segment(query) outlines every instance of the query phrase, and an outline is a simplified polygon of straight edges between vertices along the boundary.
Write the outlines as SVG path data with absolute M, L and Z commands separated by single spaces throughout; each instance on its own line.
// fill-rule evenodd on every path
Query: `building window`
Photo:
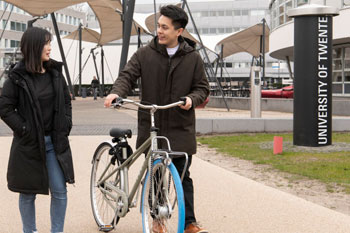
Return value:
M 248 16 L 249 14 L 249 10 L 242 10 L 242 16 Z
M 211 11 L 210 14 L 211 17 L 217 16 L 216 11 Z
M 225 31 L 227 33 L 232 33 L 232 28 L 226 28 Z
M 333 54 L 332 52 L 333 60 L 333 69 L 332 82 L 333 93 L 336 94 L 350 94 L 350 47 L 338 47 L 333 49 Z
M 19 47 L 19 45 L 20 41 L 15 40 L 11 40 L 10 42 L 10 46 L 11 48 L 15 48 Z
M 232 16 L 232 10 L 227 10 L 226 12 L 225 10 L 225 15 L 228 16 Z
M 225 11 L 218 11 L 218 16 L 224 16 L 225 15 Z
M 210 28 L 209 31 L 210 34 L 216 34 L 216 28 Z
M 6 28 L 7 24 L 6 26 L 7 20 L 4 20 L 3 18 L 2 23 L 2 29 L 5 29 L 6 31 Z
M 12 30 L 16 30 L 16 22 L 11 21 L 10 24 L 10 29 Z
M 11 24 L 10 29 L 14 31 L 19 31 L 24 32 L 26 29 L 27 25 L 23 23 L 15 22 L 11 21 L 10 24 L 10 26 Z
M 241 10 L 233 10 L 233 15 L 236 16 L 241 16 Z
M 201 17 L 201 12 L 193 12 L 192 15 L 194 18 L 198 18 Z M 90 19 L 93 17 L 95 16 L 90 16 Z
M 218 33 L 223 34 L 225 33 L 225 28 L 218 28 Z
M 208 11 L 202 11 L 201 13 L 201 17 L 208 17 Z
M 296 4 L 297 2 L 296 6 L 300 6 L 308 3 L 308 0 L 296 0 Z

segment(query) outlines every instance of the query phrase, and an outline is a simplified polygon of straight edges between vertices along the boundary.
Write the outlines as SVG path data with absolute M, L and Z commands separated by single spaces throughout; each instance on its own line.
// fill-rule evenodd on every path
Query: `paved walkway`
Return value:
M 209 229 L 211 233 L 318 233 L 341 233 L 350 232 L 350 216 L 345 215 L 320 206 L 248 179 L 199 159 L 195 157 L 191 171 L 195 186 L 195 201 L 197 217 L 199 221 Z M 104 140 L 106 136 L 71 136 L 70 140 L 74 158 L 76 177 L 75 187 L 68 185 L 68 203 L 67 218 L 65 228 L 65 233 L 89 233 L 98 232 L 92 215 L 89 196 L 89 184 L 92 154 L 99 143 Z M 18 194 L 8 191 L 6 187 L 6 174 L 8 154 L 11 141 L 11 137 L 0 137 L 1 154 L 0 159 L 0 204 L 1 208 L 0 215 L 1 232 L 12 233 L 21 233 L 21 223 L 18 208 Z M 134 207 L 126 217 L 122 219 L 114 232 L 133 233 L 142 233 L 140 210 Z M 49 217 L 49 196 L 37 195 L 37 226 L 40 233 L 49 233 L 50 224 Z M 135 173 L 133 169 L 130 173 L 132 179 Z M 134 145 L 135 137 L 130 141 Z
M 194 157 L 191 173 L 195 186 L 195 201 L 197 217 L 200 222 L 213 233 L 290 233 L 335 233 L 350 232 L 350 216 L 345 215 L 253 181 Z M 131 110 L 121 110 L 103 109 L 103 100 L 79 99 L 73 102 L 73 108 L 74 126 L 70 140 L 73 153 L 76 177 L 76 185 L 68 185 L 69 197 L 65 233 L 88 233 L 98 232 L 91 212 L 89 192 L 89 183 L 91 168 L 91 161 L 94 150 L 101 141 L 108 139 L 107 133 L 110 127 L 118 125 L 131 128 L 136 126 L 136 112 Z M 6 187 L 6 172 L 9 152 L 12 138 L 4 136 L 0 138 L 0 204 L 1 208 L 0 215 L 0 232 L 13 233 L 21 232 L 21 223 L 18 208 L 18 194 L 8 191 Z M 48 233 L 50 228 L 49 213 L 49 197 L 40 195 L 37 199 L 37 225 L 40 233 Z M 140 214 L 137 207 L 130 211 L 127 217 L 121 220 L 114 232 L 133 233 L 142 232 Z M 197 111 L 197 116 L 216 117 L 249 117 L 249 111 L 232 111 L 204 109 Z M 288 114 L 269 112 L 264 112 L 263 116 L 267 118 L 282 117 L 292 117 Z M 1 135 L 5 135 L 3 123 L 0 124 Z M 135 144 L 135 136 L 130 143 Z M 131 177 L 136 172 L 130 171 Z

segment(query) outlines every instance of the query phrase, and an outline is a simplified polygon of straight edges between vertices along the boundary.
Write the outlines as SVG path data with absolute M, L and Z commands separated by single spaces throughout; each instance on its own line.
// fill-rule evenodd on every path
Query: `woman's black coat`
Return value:
M 49 194 L 48 174 L 46 166 L 46 157 L 44 137 L 44 127 L 39 102 L 33 87 L 32 79 L 26 70 L 23 62 L 19 62 L 12 69 L 9 74 L 9 78 L 5 81 L 0 100 L 0 116 L 5 123 L 13 130 L 14 135 L 10 153 L 7 175 L 8 187 L 11 191 L 25 193 Z M 72 126 L 72 115 L 71 100 L 65 80 L 62 73 L 62 63 L 53 60 L 49 60 L 51 65 L 46 68 L 52 77 L 55 94 L 54 111 L 53 130 L 51 136 L 57 158 L 65 176 L 66 183 L 74 183 L 74 174 L 71 150 L 69 144 L 68 136 Z

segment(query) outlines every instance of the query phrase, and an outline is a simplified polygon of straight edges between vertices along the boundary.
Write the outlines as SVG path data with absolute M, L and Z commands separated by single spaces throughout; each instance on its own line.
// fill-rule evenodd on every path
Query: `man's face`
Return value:
M 159 40 L 159 44 L 163 44 L 164 45 L 168 48 L 172 48 L 177 46 L 178 42 L 178 38 L 181 34 L 183 30 L 183 28 L 175 29 L 171 19 L 165 16 L 161 15 L 158 21 L 157 28 L 157 33 Z

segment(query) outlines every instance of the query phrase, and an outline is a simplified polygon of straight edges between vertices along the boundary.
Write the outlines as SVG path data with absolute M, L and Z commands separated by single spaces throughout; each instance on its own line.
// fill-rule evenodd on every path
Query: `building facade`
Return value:
M 346 22 L 349 22 L 350 18 L 350 0 L 271 0 L 269 6 L 271 14 L 270 54 L 271 56 L 277 59 L 288 59 L 293 61 L 294 31 L 294 20 L 287 15 L 288 10 L 305 4 L 316 4 L 336 7 L 340 9 L 339 15 L 333 18 L 333 60 L 332 91 L 334 96 L 350 96 L 350 33 Z

